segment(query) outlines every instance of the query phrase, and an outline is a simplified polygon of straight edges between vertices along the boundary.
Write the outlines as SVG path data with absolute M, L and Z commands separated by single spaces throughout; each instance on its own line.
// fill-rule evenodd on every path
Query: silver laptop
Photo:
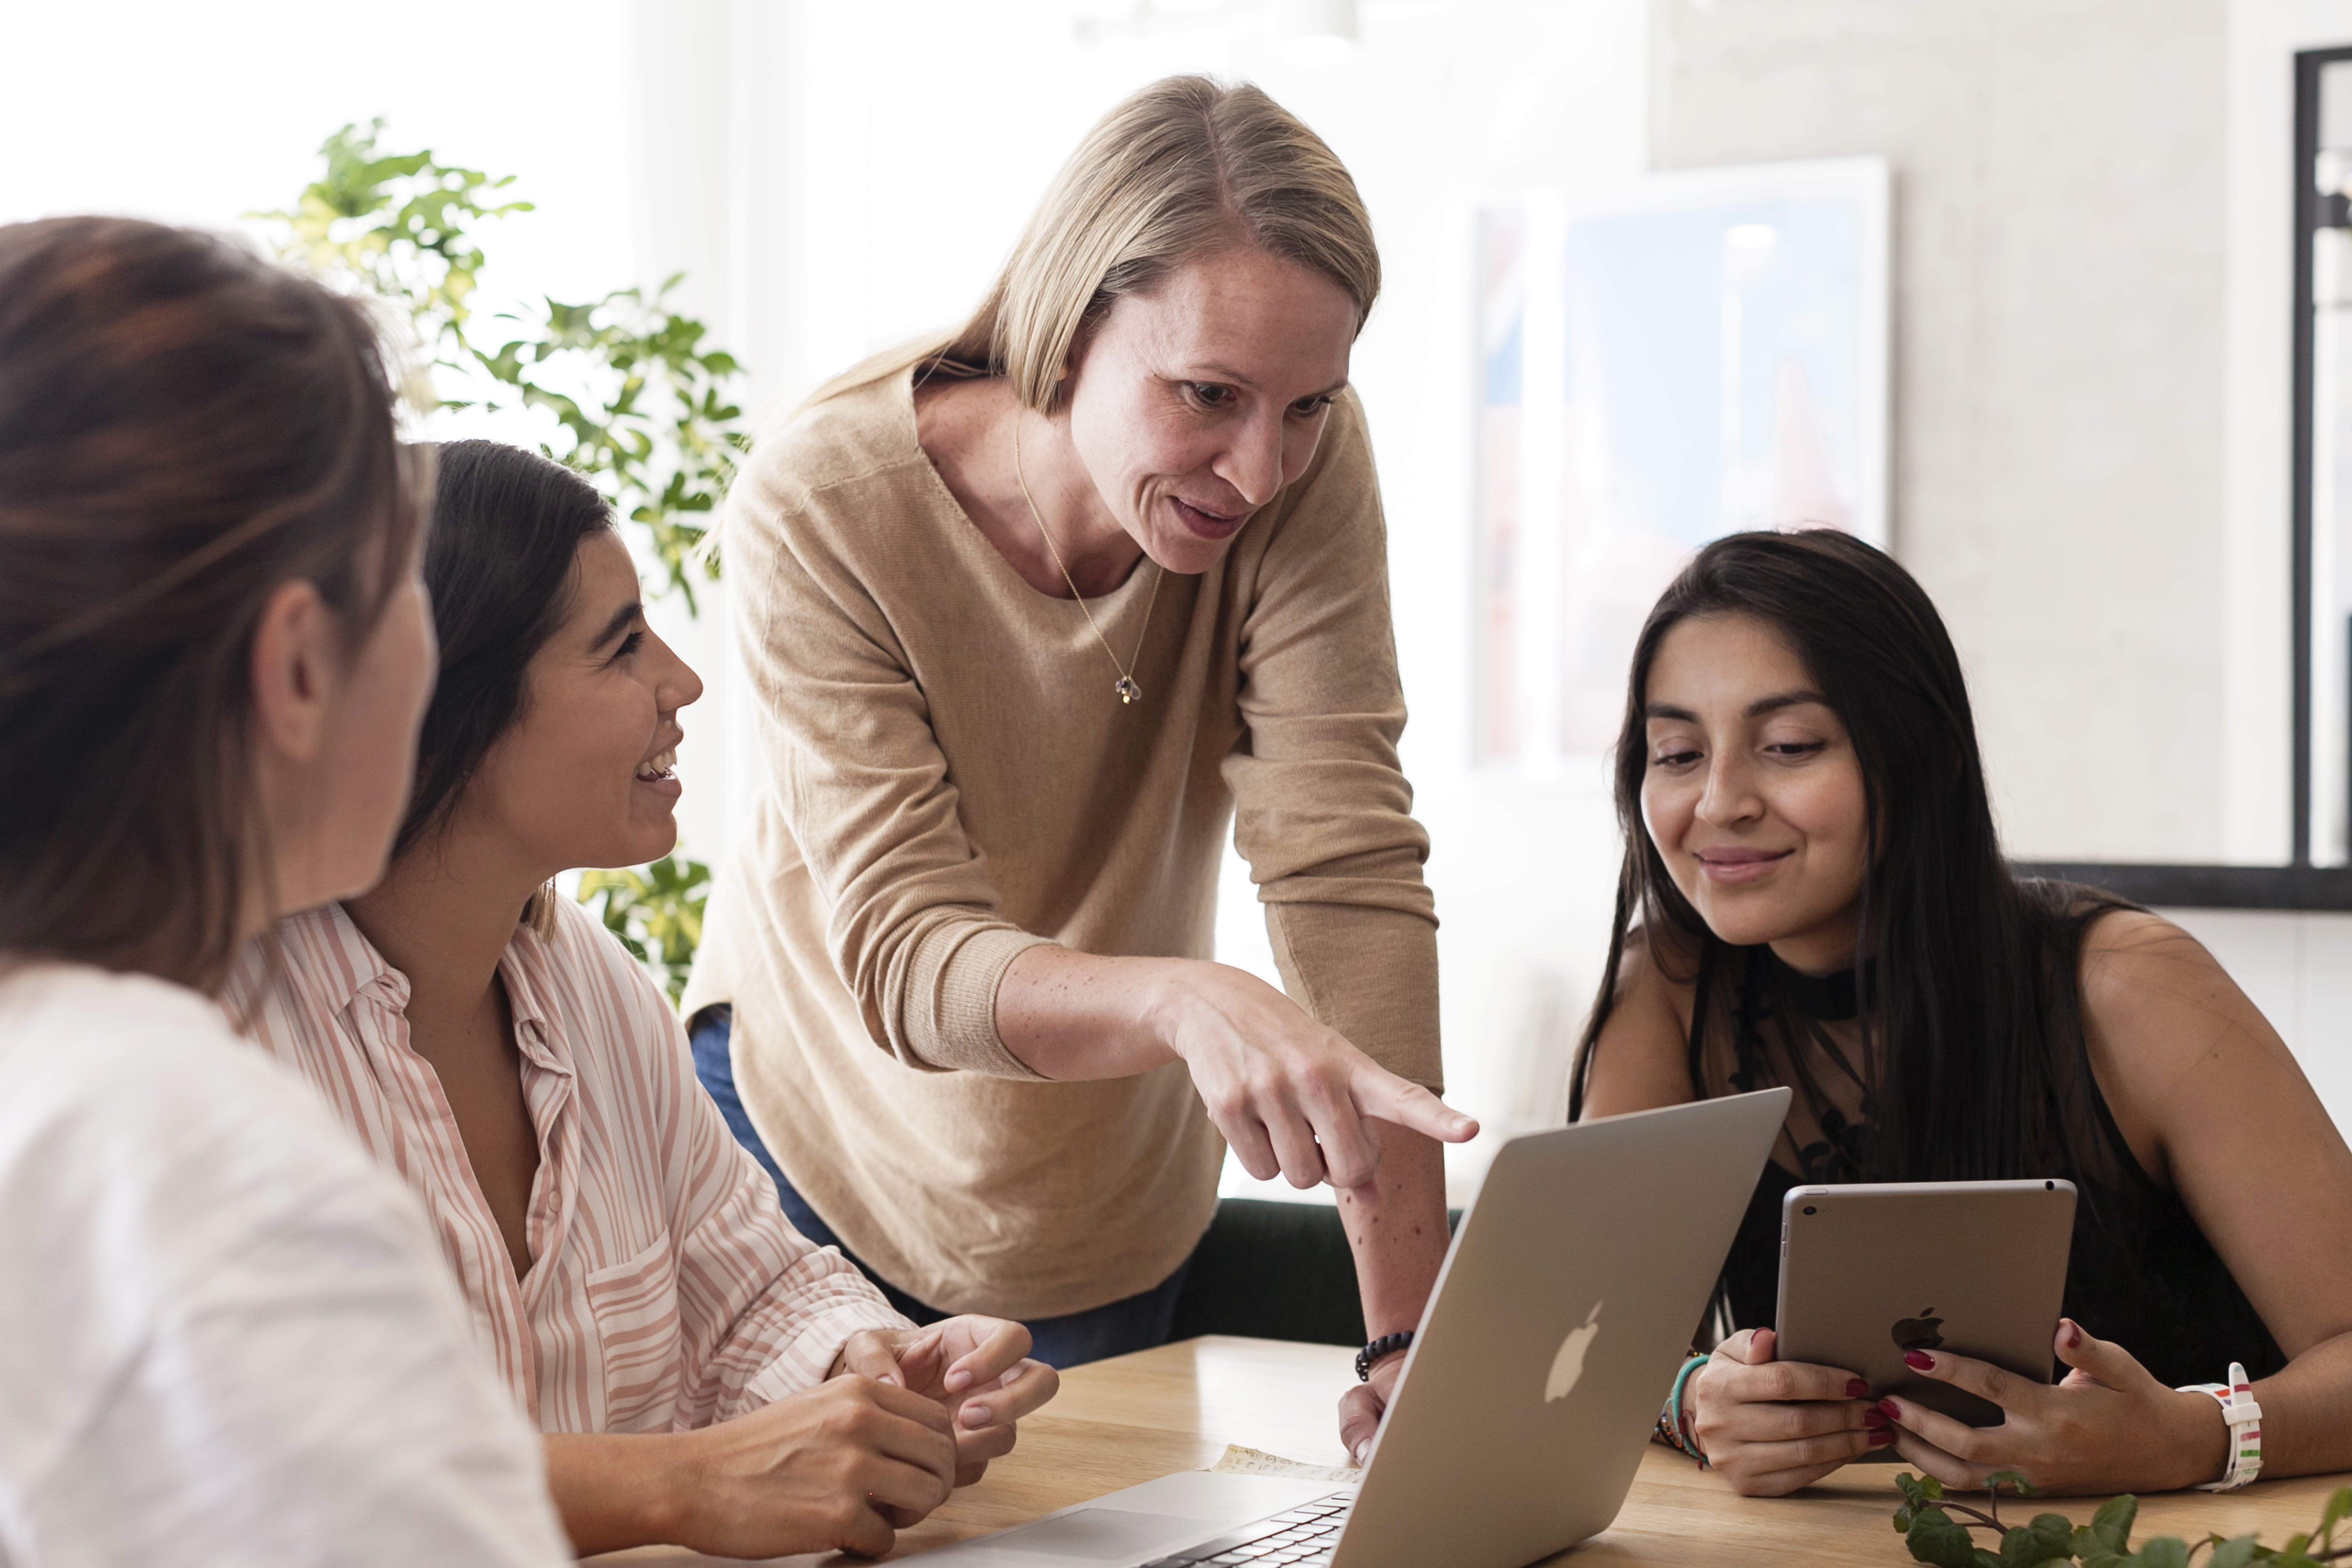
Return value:
M 1667 1389 L 1692 1339 L 1790 1100 L 1784 1088 L 1591 1122 L 1512 1140 L 1503 1147 L 1452 1245 L 1360 1485 L 1238 1475 L 1184 1472 L 1098 1498 L 1025 1525 L 920 1554 L 926 1568 L 1189 1568 L 1249 1563 L 1260 1568 L 1520 1568 L 1604 1530 L 1622 1506 Z

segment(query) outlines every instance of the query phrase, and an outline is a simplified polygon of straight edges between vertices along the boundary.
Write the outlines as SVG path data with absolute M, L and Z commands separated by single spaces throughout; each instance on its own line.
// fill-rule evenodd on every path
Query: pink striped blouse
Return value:
M 680 1022 L 632 957 L 583 910 L 565 900 L 552 941 L 520 928 L 499 967 L 513 1014 L 525 1095 L 541 1150 L 527 1220 L 531 1268 L 519 1282 L 497 1223 L 478 1185 L 435 1068 L 410 1047 L 404 1011 L 410 987 L 335 904 L 280 922 L 283 967 L 274 977 L 261 944 L 244 957 L 226 1000 L 267 1048 L 309 1081 L 373 1155 L 421 1197 L 471 1308 L 478 1334 L 525 1413 L 548 1433 L 686 1430 L 731 1417 L 821 1381 L 850 1332 L 906 1323 L 835 1248 L 816 1249 L 783 1220 L 771 1179 L 736 1142 L 695 1078 Z

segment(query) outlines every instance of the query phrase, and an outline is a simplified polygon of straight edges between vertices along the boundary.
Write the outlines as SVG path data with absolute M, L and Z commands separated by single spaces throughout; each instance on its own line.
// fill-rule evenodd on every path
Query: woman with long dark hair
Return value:
M 2001 857 L 1960 664 L 1933 604 L 1894 560 L 1847 535 L 1820 531 L 1738 534 L 1708 544 L 1660 599 L 1638 639 L 1615 767 L 1617 805 L 1627 846 L 1604 984 L 1579 1054 L 1570 1113 L 1591 1118 L 1785 1083 L 1796 1102 L 1724 1271 L 1718 1304 L 1731 1331 L 1689 1383 L 1686 1437 L 1743 1492 L 1786 1493 L 1881 1447 L 1958 1486 L 2011 1468 L 2053 1492 L 2142 1491 L 2209 1483 L 2224 1475 L 2229 1432 L 2216 1399 L 2172 1386 L 2216 1378 L 2235 1360 L 2256 1378 L 2263 1473 L 2300 1474 L 2352 1468 L 2352 1155 L 2276 1034 L 2204 949 L 2169 922 L 2097 890 L 2016 878 Z M 2054 1178 L 2074 1181 L 2081 1194 L 2056 1359 L 2073 1369 L 2058 1386 L 2037 1385 L 1950 1352 L 1916 1352 L 1913 1366 L 2001 1405 L 2003 1424 L 1973 1429 L 1903 1399 L 1872 1400 L 1851 1372 L 1773 1360 L 1780 1197 L 1796 1183 Z
M 670 852 L 681 785 L 670 766 L 701 681 L 646 622 L 636 574 L 605 502 L 583 478 L 544 458 L 492 441 L 439 447 L 435 530 L 424 569 L 444 659 L 420 738 L 416 785 L 383 882 L 364 894 L 290 917 L 243 964 L 230 985 L 263 1046 L 311 1083 L 364 1147 L 419 1196 L 515 1401 L 544 1431 L 550 1487 L 575 1548 L 586 1553 L 663 1542 L 745 1558 L 846 1547 L 870 1555 L 1013 1445 L 1015 1421 L 1055 1389 L 1020 1324 L 965 1316 L 915 1330 L 849 1262 L 790 1228 L 769 1179 L 696 1082 L 683 1028 L 667 999 L 616 940 L 549 879 L 574 867 L 642 864 Z
M 392 384 L 362 310 L 212 237 L 126 219 L 66 218 L 0 228 L 0 1559 L 14 1563 L 552 1563 L 567 1560 L 531 1437 L 478 1356 L 467 1314 L 412 1199 L 366 1161 L 308 1094 L 232 1033 L 216 997 L 240 947 L 283 911 L 359 892 L 379 878 L 401 809 L 435 652 L 416 567 L 425 510 L 413 454 L 396 440 Z

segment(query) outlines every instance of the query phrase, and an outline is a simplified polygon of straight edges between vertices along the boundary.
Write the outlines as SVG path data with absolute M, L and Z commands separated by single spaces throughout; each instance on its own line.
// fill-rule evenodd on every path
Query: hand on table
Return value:
M 923 1328 L 858 1331 L 848 1339 L 835 1363 L 832 1375 L 856 1374 L 898 1385 L 934 1401 L 950 1415 L 956 1450 L 955 1486 L 971 1485 L 983 1476 L 989 1460 L 1010 1452 L 1017 1440 L 1017 1422 L 1052 1398 L 1058 1390 L 1058 1374 L 1052 1367 L 1026 1358 L 1033 1341 L 1027 1329 L 1016 1321 L 962 1314 Z
M 950 1495 L 959 1461 L 948 1408 L 920 1393 L 860 1376 L 844 1376 L 787 1396 L 745 1415 L 672 1437 L 679 1476 L 677 1527 L 659 1537 L 717 1556 L 761 1558 L 842 1549 L 874 1557 L 890 1550 L 897 1529 L 929 1513 Z
M 1340 1439 L 1350 1457 L 1350 1463 L 1361 1467 L 1370 1456 L 1371 1445 L 1406 1359 L 1401 1352 L 1383 1358 L 1370 1369 L 1369 1380 L 1345 1392 L 1339 1403 Z
M 2179 1489 L 2219 1478 L 2227 1457 L 2227 1427 L 2217 1402 L 2204 1394 L 2182 1394 L 2162 1384 L 2120 1345 L 2091 1337 L 2068 1319 L 2060 1321 L 2053 1352 L 2071 1370 L 2057 1385 L 2039 1384 L 1985 1363 L 1943 1351 L 1916 1352 L 1906 1358 L 1922 1376 L 1952 1384 L 2000 1406 L 2006 1418 L 1998 1426 L 1972 1427 L 1906 1399 L 1884 1399 L 1877 1407 L 1895 1423 L 1897 1453 L 1949 1487 L 1981 1489 L 1993 1470 L 2018 1470 L 2043 1495 L 2082 1495 Z
M 1772 1329 L 1744 1330 L 1727 1338 L 1685 1386 L 1684 1405 L 1689 1427 L 1709 1462 L 1743 1496 L 1777 1496 L 1801 1489 L 1875 1447 L 1896 1442 L 1886 1415 L 1866 1400 L 1867 1384 L 1852 1372 L 1812 1364 L 1774 1361 L 1777 1335 Z
M 1187 963 L 1181 982 L 1168 984 L 1150 1005 L 1159 1035 L 1185 1063 L 1213 1121 L 1253 1178 L 1270 1181 L 1277 1173 L 1300 1190 L 1325 1183 L 1346 1191 L 1371 1184 L 1381 1153 L 1377 1122 L 1385 1121 L 1449 1142 L 1462 1142 L 1477 1133 L 1477 1122 L 1448 1107 L 1429 1090 L 1389 1072 L 1276 989 L 1238 968 L 1211 963 Z

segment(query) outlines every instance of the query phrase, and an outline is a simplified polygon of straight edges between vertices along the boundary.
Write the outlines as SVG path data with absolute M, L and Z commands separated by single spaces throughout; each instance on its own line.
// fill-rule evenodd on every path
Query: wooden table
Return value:
M 1343 1348 L 1232 1338 L 1203 1338 L 1089 1365 L 1066 1373 L 1058 1398 L 1024 1426 L 1019 1449 L 915 1529 L 901 1533 L 894 1560 L 958 1539 L 1013 1525 L 1125 1486 L 1212 1464 L 1234 1443 L 1317 1464 L 1342 1465 L 1333 1409 L 1352 1379 L 1351 1352 Z M 1855 1466 L 1795 1499 L 1744 1500 L 1680 1456 L 1653 1445 L 1621 1515 L 1608 1531 L 1549 1562 L 1583 1568 L 1612 1564 L 1704 1565 L 1752 1562 L 1900 1568 L 1911 1561 L 1891 1525 L 1896 1466 Z M 2259 1533 L 2272 1545 L 2312 1526 L 2341 1477 L 2260 1483 L 2230 1494 L 2179 1493 L 2144 1500 L 2134 1536 Z M 593 1559 L 598 1563 L 718 1562 L 677 1550 L 648 1549 Z M 2075 1499 L 2047 1504 L 2084 1523 L 2101 1500 Z M 863 1561 L 840 1555 L 775 1559 L 776 1563 L 846 1565 Z

